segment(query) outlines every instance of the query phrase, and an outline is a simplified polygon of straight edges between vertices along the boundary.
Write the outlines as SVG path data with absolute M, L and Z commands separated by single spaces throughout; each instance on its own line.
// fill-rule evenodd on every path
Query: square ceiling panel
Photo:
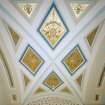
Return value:
M 54 49 L 61 40 L 65 35 L 66 33 L 67 35 L 68 29 L 64 21 L 63 20 L 63 19 L 57 8 L 55 4 L 52 4 L 52 5 L 44 19 L 41 24 L 39 28 L 38 29 L 38 30 L 42 36 L 52 49 Z
M 86 61 L 86 59 L 83 54 L 78 44 L 77 46 L 72 49 L 63 60 L 62 62 L 70 73 L 72 74 L 78 70 Z
M 49 88 L 54 91 L 55 89 L 63 84 L 63 82 L 55 72 L 51 72 L 48 77 L 44 80 L 43 84 Z
M 20 60 L 21 64 L 22 64 L 33 74 L 35 74 L 44 62 L 44 61 L 36 51 L 29 45 L 28 45 L 23 55 Z

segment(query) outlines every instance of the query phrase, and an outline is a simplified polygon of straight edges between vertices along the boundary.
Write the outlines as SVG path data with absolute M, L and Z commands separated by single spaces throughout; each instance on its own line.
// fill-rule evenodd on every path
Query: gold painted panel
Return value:
M 56 73 L 52 72 L 47 78 L 44 82 L 43 84 L 47 85 L 50 89 L 54 90 L 59 86 L 62 84 L 62 80 L 60 79 Z
M 74 72 L 75 70 L 76 69 L 77 69 L 79 65 L 81 65 L 84 61 L 84 60 L 78 48 L 76 48 L 69 54 L 70 55 L 66 57 L 64 61 L 64 62 L 67 66 L 70 71 L 70 72 Z
M 42 93 L 46 91 L 41 87 L 40 87 L 36 89 L 38 90 L 35 91 L 35 94 Z
M 22 63 L 23 64 L 24 64 L 26 68 L 27 68 L 33 73 L 37 72 L 38 70 L 38 69 L 43 62 L 43 61 L 34 50 L 30 47 L 28 47 L 25 52 L 23 56 L 21 61 Z
M 93 31 L 89 33 L 87 37 L 87 40 L 90 46 L 92 46 L 92 44 L 94 40 L 96 33 L 98 29 L 98 27 L 97 27 L 93 30 L 91 30 Z
M 73 92 L 69 91 L 71 90 L 67 88 L 69 87 L 65 87 L 60 91 L 63 92 L 70 94 Z
M 25 74 L 24 77 L 24 81 L 26 87 L 29 83 L 30 81 L 30 80 Z
M 82 73 L 76 80 L 79 86 L 81 86 L 83 75 Z
M 10 34 L 15 45 L 17 45 L 18 42 L 20 38 L 18 34 L 11 28 L 8 26 L 8 28 L 10 32 Z

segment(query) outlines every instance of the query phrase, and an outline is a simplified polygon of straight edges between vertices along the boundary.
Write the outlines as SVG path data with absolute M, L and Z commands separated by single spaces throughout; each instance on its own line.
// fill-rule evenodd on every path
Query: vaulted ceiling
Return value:
M 105 46 L 104 48 L 105 40 L 105 0 L 4 0 L 0 2 L 0 73 L 0 93 L 0 104 L 3 105 L 105 105 Z

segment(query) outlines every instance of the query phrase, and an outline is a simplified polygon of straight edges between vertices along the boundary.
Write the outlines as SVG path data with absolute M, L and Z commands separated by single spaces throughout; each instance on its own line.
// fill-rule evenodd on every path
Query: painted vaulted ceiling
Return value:
M 104 48 L 105 40 L 105 0 L 0 0 L 0 73 L 0 93 L 0 99 L 1 105 L 105 105 L 105 46 Z

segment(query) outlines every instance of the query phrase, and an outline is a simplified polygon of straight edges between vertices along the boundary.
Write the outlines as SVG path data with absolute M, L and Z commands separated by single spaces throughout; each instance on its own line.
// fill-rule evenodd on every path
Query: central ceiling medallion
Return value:
M 48 77 L 47 77 L 43 83 L 43 84 L 49 88 L 54 91 L 55 89 L 63 84 L 63 82 L 55 72 L 51 72 Z
M 55 4 L 52 4 L 52 5 L 44 19 L 41 24 L 39 28 L 38 29 L 38 30 L 42 36 L 53 50 L 65 35 L 66 33 L 67 35 L 68 29 L 66 25 L 63 20 L 63 19 L 60 14 Z
M 75 48 L 73 48 L 71 52 L 70 51 L 68 55 L 67 53 L 67 55 L 63 60 L 62 62 L 70 73 L 72 74 L 78 70 L 86 61 L 86 59 L 83 54 L 78 44 Z
M 35 74 L 44 62 L 44 61 L 36 51 L 29 45 L 28 45 L 23 55 L 20 60 L 21 64 L 23 64 L 26 68 L 27 69 L 33 74 Z

